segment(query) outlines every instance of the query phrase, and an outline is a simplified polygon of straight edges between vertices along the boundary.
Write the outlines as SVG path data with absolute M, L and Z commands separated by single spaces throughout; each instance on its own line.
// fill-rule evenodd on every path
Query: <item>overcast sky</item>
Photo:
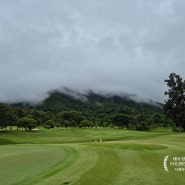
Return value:
M 185 0 L 0 0 L 0 101 L 40 100 L 45 97 L 48 91 L 59 88 L 66 87 L 82 91 L 88 89 L 97 91 L 114 92 L 125 92 L 137 95 L 141 97 L 153 99 L 162 102 L 164 101 L 164 93 L 166 86 L 163 79 L 167 79 L 170 73 L 174 72 L 185 78 Z

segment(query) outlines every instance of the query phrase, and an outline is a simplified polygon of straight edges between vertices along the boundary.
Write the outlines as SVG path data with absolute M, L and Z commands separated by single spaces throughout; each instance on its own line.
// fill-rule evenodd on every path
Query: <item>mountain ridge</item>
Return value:
M 16 104 L 12 104 L 13 107 L 18 107 L 18 112 L 20 107 L 23 108 L 24 116 L 35 118 L 41 123 L 45 124 L 48 121 L 53 122 L 57 125 L 65 124 L 64 125 L 78 124 L 80 127 L 86 125 L 111 126 L 117 125 L 121 128 L 125 127 L 129 129 L 146 130 L 160 126 L 167 126 L 172 123 L 164 116 L 163 110 L 163 105 L 159 103 L 152 101 L 144 102 L 140 103 L 133 100 L 134 95 L 123 94 L 122 96 L 119 94 L 99 94 L 95 92 L 91 91 L 84 93 L 75 92 L 67 88 L 67 92 L 63 92 L 59 90 L 54 90 L 49 92 L 48 97 L 43 101 L 33 105 L 25 102 L 21 102 Z M 72 117 L 77 115 L 80 116 L 81 114 L 81 122 L 71 121 Z M 65 116 L 70 117 L 70 120 L 64 120 Z
M 109 102 L 110 103 L 117 105 L 122 105 L 132 107 L 145 107 L 157 109 L 162 109 L 163 105 L 163 104 L 160 103 L 152 100 L 147 100 L 143 101 L 138 98 L 135 94 L 121 93 L 103 93 L 105 92 L 98 93 L 91 90 L 88 90 L 84 92 L 86 93 L 81 93 L 77 91 L 72 90 L 68 88 L 63 88 L 62 90 L 58 90 L 58 89 L 48 92 L 48 97 L 46 98 L 42 101 L 35 104 L 36 103 L 28 102 L 24 102 L 12 103 L 11 105 L 15 106 L 19 106 L 25 108 L 31 108 L 35 107 L 41 109 L 43 108 L 47 110 L 48 105 L 55 107 L 62 104 L 66 106 L 66 109 L 73 109 L 71 108 L 79 109 L 74 105 L 76 104 L 85 106 L 83 105 L 93 104 L 97 106 L 104 106 L 104 104 Z M 59 109 L 55 110 L 49 108 L 50 111 L 59 111 Z

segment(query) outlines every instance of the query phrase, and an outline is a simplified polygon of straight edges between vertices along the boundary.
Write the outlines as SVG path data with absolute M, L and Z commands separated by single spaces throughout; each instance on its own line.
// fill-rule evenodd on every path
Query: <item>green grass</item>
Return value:
M 1 174 L 0 172 L 1 185 L 68 185 L 138 185 L 148 184 L 151 185 L 166 185 L 184 184 L 184 178 L 185 172 L 177 172 L 169 165 L 169 161 L 172 161 L 172 157 L 178 156 L 185 157 L 185 133 L 175 134 L 168 129 L 156 129 L 150 132 L 143 132 L 131 131 L 108 128 L 104 129 L 99 128 L 97 129 L 76 129 L 74 132 L 72 129 L 60 130 L 56 129 L 52 130 L 40 130 L 36 132 L 32 132 L 0 131 L 0 164 Z M 166 155 L 169 155 L 168 167 L 170 172 L 166 172 L 163 168 L 163 160 Z M 99 142 L 101 137 L 104 142 Z
M 21 184 L 20 182 L 31 177 L 34 178 L 34 177 L 44 173 L 46 174 L 53 168 L 54 168 L 65 159 L 67 155 L 66 151 L 62 148 L 55 147 L 51 146 L 33 145 L 2 145 L 4 146 L 0 146 L 0 162 L 1 172 L 0 174 L 1 184 L 7 185 L 10 184 Z
M 170 134 L 172 133 L 170 129 L 163 129 L 159 131 L 151 132 L 145 132 L 131 131 L 123 130 L 115 128 L 115 129 L 110 128 L 86 129 L 80 129 L 78 128 L 73 131 L 72 127 L 65 130 L 55 129 L 46 129 L 42 129 L 38 131 L 30 132 L 18 131 L 0 131 L 0 144 L 4 144 L 2 143 L 1 142 L 1 138 L 2 139 L 6 140 L 6 144 L 10 143 L 11 144 L 15 143 L 20 144 L 56 144 L 73 143 L 94 142 L 95 140 L 99 140 L 101 138 L 105 141 L 111 141 L 128 140 L 142 138 L 151 138 Z
M 120 163 L 120 159 L 117 154 L 114 150 L 98 148 L 94 148 L 98 155 L 98 160 L 97 160 L 95 165 L 89 172 L 84 174 L 84 177 L 83 177 L 75 184 L 80 185 L 94 185 L 99 184 L 103 185 L 112 184 L 116 178 L 118 174 L 119 174 L 123 167 Z
M 121 149 L 136 150 L 160 150 L 168 148 L 168 147 L 160 145 L 152 144 L 145 144 L 129 143 L 101 143 L 95 144 L 97 143 L 93 144 L 95 143 L 91 144 L 89 144 L 89 146 L 93 146 L 102 147 L 100 148 L 104 147 L 108 147 L 114 149 Z

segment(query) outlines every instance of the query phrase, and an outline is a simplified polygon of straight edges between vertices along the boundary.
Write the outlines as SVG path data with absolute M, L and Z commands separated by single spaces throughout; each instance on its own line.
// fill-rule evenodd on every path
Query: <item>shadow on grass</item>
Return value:
M 1 138 L 0 139 L 0 145 L 4 145 L 13 144 L 19 144 L 15 142 L 7 139 Z

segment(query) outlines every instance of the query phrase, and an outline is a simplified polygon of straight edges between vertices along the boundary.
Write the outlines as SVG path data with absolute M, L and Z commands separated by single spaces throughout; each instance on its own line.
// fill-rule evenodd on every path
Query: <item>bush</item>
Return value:
M 175 127 L 174 126 L 173 131 L 178 132 L 183 132 L 184 131 L 182 127 Z
M 49 129 L 54 128 L 54 121 L 53 120 L 49 120 L 45 122 L 44 127 L 45 129 Z
M 151 129 L 150 125 L 143 121 L 139 123 L 136 125 L 136 130 L 143 131 L 149 131 Z

